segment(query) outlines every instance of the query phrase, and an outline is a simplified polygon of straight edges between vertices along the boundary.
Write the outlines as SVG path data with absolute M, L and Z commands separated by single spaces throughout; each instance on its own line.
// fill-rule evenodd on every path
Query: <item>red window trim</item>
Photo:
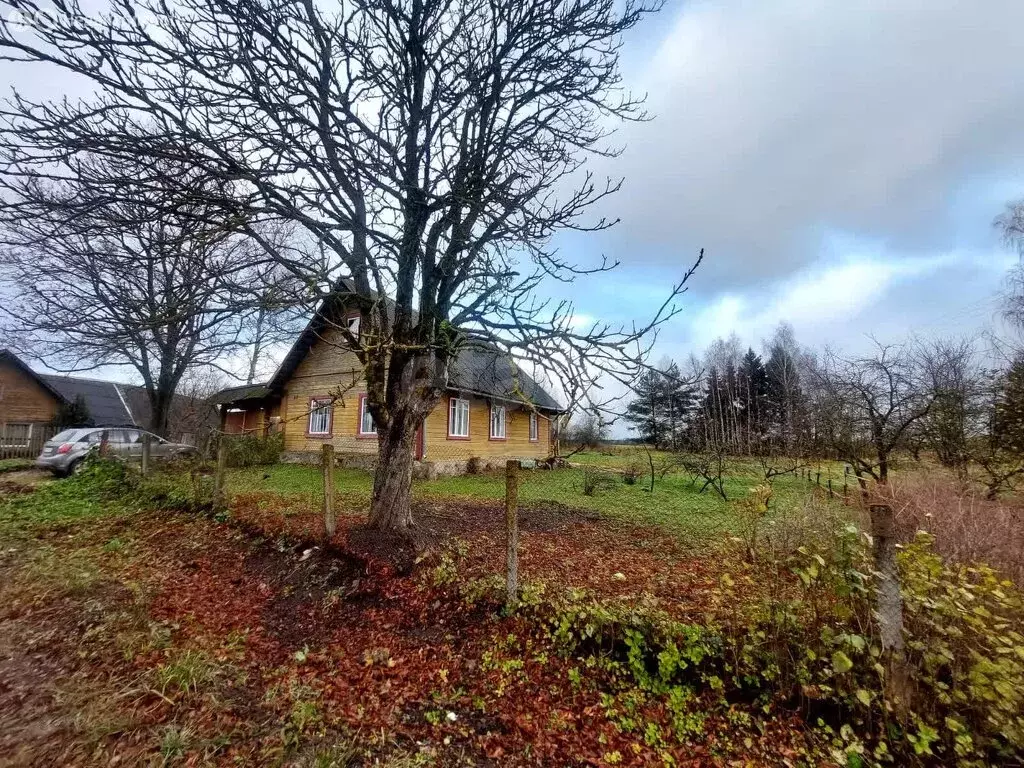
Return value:
M 508 421 L 509 417 L 508 410 L 506 406 L 492 404 L 489 409 L 488 432 L 488 440 L 494 442 L 502 442 L 507 441 L 508 437 L 509 425 Z M 504 424 L 505 428 L 505 437 L 496 437 L 491 434 L 493 426 L 493 412 L 495 408 L 503 408 L 505 415 L 505 420 Z
M 378 432 L 364 433 L 362 430 L 363 409 L 368 398 L 368 393 L 361 393 L 359 396 L 359 406 L 357 416 L 356 435 L 357 439 L 378 439 Z
M 470 402 L 467 398 L 454 397 L 450 397 L 448 403 L 447 426 L 447 440 L 469 441 L 471 438 L 471 427 L 470 423 L 471 415 L 471 407 Z M 451 417 L 452 411 L 452 402 L 458 400 L 467 402 L 467 435 L 453 435 L 451 431 L 452 427 L 452 421 Z
M 333 437 L 334 406 L 334 399 L 329 395 L 315 395 L 308 398 L 307 407 L 305 433 L 305 437 L 311 439 L 329 439 Z M 310 418 L 312 414 L 314 403 L 318 401 L 330 401 L 330 407 L 328 425 L 328 431 L 325 433 L 311 433 L 309 430 Z
M 530 433 L 530 427 L 536 423 L 536 437 L 529 437 L 529 442 L 539 442 L 540 440 L 539 434 L 540 426 L 539 422 L 540 416 L 535 412 L 531 411 L 529 415 L 528 436 Z

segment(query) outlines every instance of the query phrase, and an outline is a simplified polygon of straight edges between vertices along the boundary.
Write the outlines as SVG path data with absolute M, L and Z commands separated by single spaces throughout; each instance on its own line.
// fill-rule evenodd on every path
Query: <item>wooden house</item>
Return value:
M 268 383 L 223 389 L 213 400 L 221 407 L 222 429 L 228 433 L 283 433 L 284 461 L 318 461 L 324 441 L 332 443 L 342 465 L 371 467 L 377 455 L 377 433 L 366 404 L 366 389 L 362 367 L 356 354 L 346 344 L 338 323 L 358 323 L 358 315 L 337 312 L 330 321 L 319 311 L 297 339 Z M 494 349 L 469 346 L 451 363 L 446 394 L 424 421 L 417 434 L 415 457 L 420 474 L 456 474 L 466 471 L 471 459 L 482 465 L 499 464 L 510 458 L 535 461 L 557 455 L 555 419 L 563 411 L 559 403 L 506 355 Z

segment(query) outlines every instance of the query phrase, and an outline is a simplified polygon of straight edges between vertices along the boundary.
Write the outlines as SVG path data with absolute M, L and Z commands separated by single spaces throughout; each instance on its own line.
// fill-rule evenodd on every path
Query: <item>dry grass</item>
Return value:
M 952 473 L 940 469 L 923 468 L 893 477 L 888 488 L 878 489 L 894 509 L 901 536 L 909 540 L 919 530 L 927 531 L 935 537 L 935 549 L 946 557 L 962 563 L 983 562 L 995 567 L 1019 583 L 1024 583 L 1024 501 L 1015 497 L 991 501 L 985 499 L 982 490 L 961 484 Z

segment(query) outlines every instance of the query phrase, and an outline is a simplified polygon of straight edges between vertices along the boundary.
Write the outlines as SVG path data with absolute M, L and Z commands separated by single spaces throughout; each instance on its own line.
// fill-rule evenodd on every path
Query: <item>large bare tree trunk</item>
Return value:
M 415 424 L 404 419 L 395 418 L 390 427 L 380 429 L 378 437 L 378 453 L 369 518 L 370 525 L 382 530 L 404 531 L 412 526 L 411 502 L 411 487 L 416 429 Z

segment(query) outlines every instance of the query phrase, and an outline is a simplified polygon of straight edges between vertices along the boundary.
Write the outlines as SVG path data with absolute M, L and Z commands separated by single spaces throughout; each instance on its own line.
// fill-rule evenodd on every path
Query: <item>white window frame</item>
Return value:
M 377 429 L 373 417 L 368 408 L 368 395 L 363 393 L 360 397 L 360 408 L 358 434 L 361 436 L 377 436 Z M 369 417 L 370 427 L 369 431 L 366 428 L 366 421 Z
M 470 435 L 470 404 L 468 400 L 462 398 L 452 397 L 449 401 L 448 432 L 448 438 L 469 439 Z
M 489 440 L 503 440 L 507 439 L 507 408 L 503 405 L 495 405 L 491 404 L 490 415 Z
M 535 412 L 530 412 L 529 417 L 529 438 L 530 442 L 539 442 L 539 415 Z
M 360 338 L 361 314 L 350 314 L 345 317 L 345 321 L 346 327 L 350 334 L 354 336 L 357 340 Z
M 332 422 L 333 417 L 332 408 L 332 401 L 328 398 L 310 398 L 309 415 L 307 429 L 308 434 L 312 436 L 327 436 L 331 434 Z M 315 420 L 320 418 L 325 418 L 322 431 L 318 429 L 314 429 Z

